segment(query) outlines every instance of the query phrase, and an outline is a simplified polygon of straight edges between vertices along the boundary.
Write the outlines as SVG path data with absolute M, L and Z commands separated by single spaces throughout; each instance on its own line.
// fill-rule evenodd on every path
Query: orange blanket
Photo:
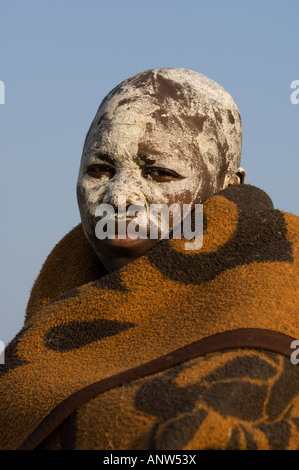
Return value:
M 258 449 L 296 449 L 299 445 L 299 369 L 289 360 L 288 349 L 292 338 L 299 339 L 298 277 L 299 217 L 275 210 L 269 197 L 262 191 L 250 185 L 241 185 L 228 188 L 204 203 L 205 224 L 202 249 L 195 251 L 184 251 L 184 240 L 163 240 L 143 256 L 116 272 L 108 274 L 101 265 L 85 239 L 80 225 L 73 229 L 53 250 L 47 259 L 33 287 L 28 305 L 24 327 L 5 350 L 6 363 L 0 366 L 0 449 L 30 448 L 51 449 Z M 141 375 L 128 375 L 127 370 L 136 368 L 157 359 L 159 368 L 144 367 Z M 199 341 L 199 349 L 187 354 L 181 351 L 170 353 Z M 125 380 L 114 381 L 119 374 L 125 374 Z M 96 387 L 105 380 L 109 382 L 103 389 Z M 212 347 L 200 342 L 207 337 Z M 167 355 L 163 364 L 159 358 Z

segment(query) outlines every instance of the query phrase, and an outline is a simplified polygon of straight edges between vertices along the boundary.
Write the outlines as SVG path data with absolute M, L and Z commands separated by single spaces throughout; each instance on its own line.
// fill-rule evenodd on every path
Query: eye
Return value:
M 164 169 L 166 168 L 153 167 L 149 167 L 144 170 L 144 175 L 147 179 L 149 175 L 154 181 L 159 182 L 167 182 L 184 178 L 172 170 Z
M 86 169 L 86 173 L 90 176 L 94 178 L 101 178 L 106 175 L 109 179 L 113 177 L 115 173 L 115 169 L 113 167 L 106 164 L 99 164 L 97 165 L 93 165 Z

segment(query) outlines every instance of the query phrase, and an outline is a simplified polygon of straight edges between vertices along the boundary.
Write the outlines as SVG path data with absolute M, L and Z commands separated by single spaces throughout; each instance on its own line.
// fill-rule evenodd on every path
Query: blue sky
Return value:
M 120 81 L 143 70 L 159 67 L 182 67 L 197 71 L 215 80 L 231 93 L 241 112 L 243 127 L 242 165 L 247 171 L 247 182 L 262 188 L 271 196 L 276 208 L 299 214 L 299 195 L 298 182 L 299 106 L 291 103 L 291 82 L 299 79 L 298 42 L 299 36 L 299 3 L 295 0 L 184 0 L 111 0 L 107 1 L 83 0 L 12 0 L 0 2 L 0 78 L 5 84 L 5 104 L 0 106 L 1 204 L 0 339 L 7 343 L 23 325 L 25 310 L 31 287 L 46 257 L 54 245 L 80 221 L 75 192 L 77 176 L 84 138 L 102 98 Z

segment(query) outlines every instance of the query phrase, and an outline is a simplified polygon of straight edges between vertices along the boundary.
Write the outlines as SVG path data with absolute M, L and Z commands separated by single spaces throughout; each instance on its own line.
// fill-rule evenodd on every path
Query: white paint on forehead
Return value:
M 82 163 L 82 170 L 88 165 L 99 163 L 99 161 L 105 161 L 104 155 L 107 155 L 114 160 L 116 167 L 125 165 L 133 171 L 139 171 L 138 164 L 144 165 L 144 163 L 140 158 L 138 150 L 138 146 L 145 134 L 146 124 L 151 123 L 155 124 L 153 118 L 147 118 L 142 114 L 135 113 L 130 110 L 123 112 L 110 122 L 109 129 L 104 128 L 101 132 L 101 138 L 94 141 L 90 149 L 83 154 Z M 174 147 L 171 143 L 173 143 L 173 139 L 169 138 L 165 138 L 165 130 L 156 128 L 151 134 L 151 140 L 152 146 L 155 152 L 149 155 L 156 165 L 160 165 L 178 172 L 183 176 L 187 176 L 192 171 L 193 165 L 191 159 L 182 159 L 181 151 L 178 146 Z M 183 136 L 176 135 L 176 143 L 183 147 L 184 143 Z
M 99 141 L 99 136 L 95 139 L 92 146 L 92 150 L 96 151 L 100 151 L 109 155 L 113 158 L 118 159 L 137 156 L 138 152 L 138 144 L 144 133 L 146 124 L 148 120 L 144 114 L 139 114 L 129 110 L 120 110 L 115 117 L 110 120 L 109 126 L 108 130 L 106 127 L 101 131 Z

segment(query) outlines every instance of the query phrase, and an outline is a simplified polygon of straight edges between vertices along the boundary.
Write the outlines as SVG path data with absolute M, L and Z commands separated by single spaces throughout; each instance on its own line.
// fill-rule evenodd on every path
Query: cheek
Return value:
M 100 184 L 95 185 L 83 177 L 83 178 L 78 180 L 77 187 L 77 199 L 83 227 L 86 232 L 90 233 L 94 231 L 94 216 L 96 208 L 102 195 L 105 191 L 105 184 L 98 185 Z
M 168 183 L 164 188 L 163 192 L 163 196 L 164 202 L 170 205 L 174 203 L 185 204 L 192 204 L 198 202 L 198 196 L 201 192 L 202 184 L 198 177 L 193 177 L 173 183 Z
M 96 205 L 103 195 L 105 193 L 108 179 L 103 180 L 99 181 L 99 179 L 95 184 L 95 180 L 90 179 L 85 177 L 81 178 L 83 179 L 78 180 L 77 189 L 77 194 L 79 206 L 81 204 L 85 205 L 90 206 Z

